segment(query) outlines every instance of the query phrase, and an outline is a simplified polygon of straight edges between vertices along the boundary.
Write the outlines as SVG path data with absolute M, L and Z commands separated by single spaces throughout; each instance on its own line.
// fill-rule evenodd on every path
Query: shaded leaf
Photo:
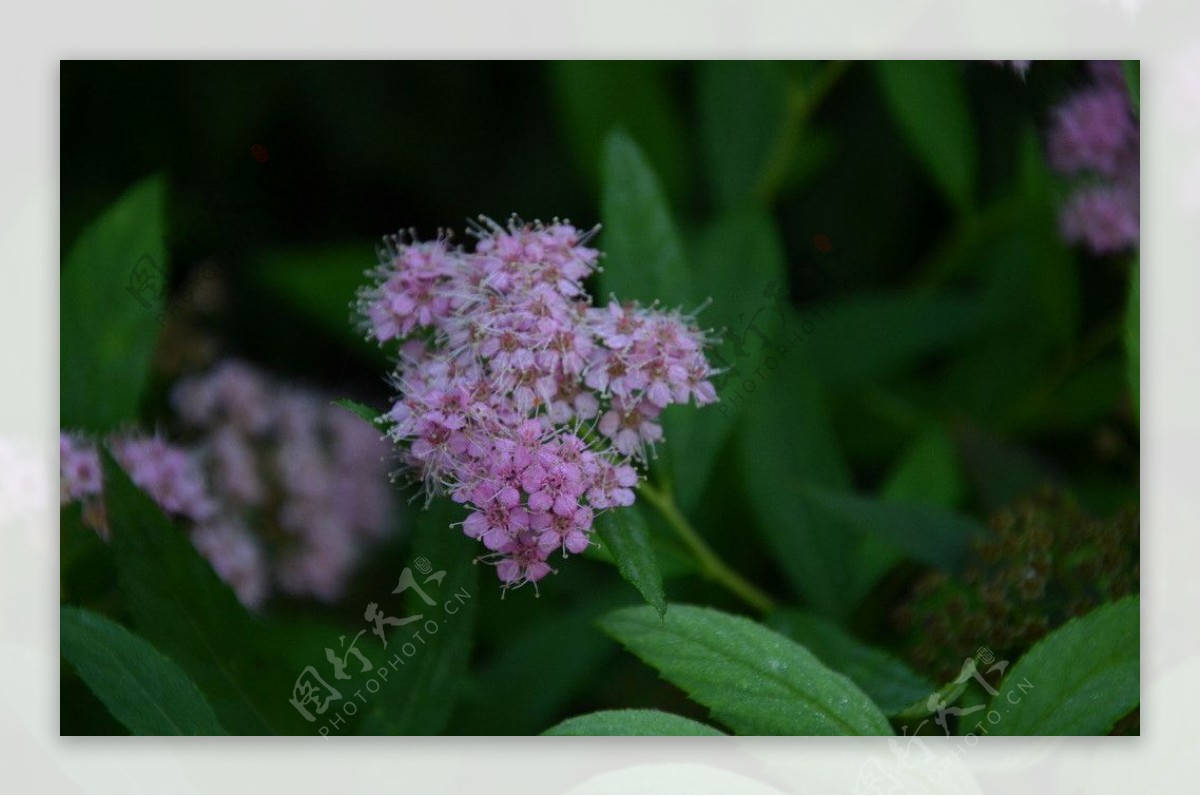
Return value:
M 615 128 L 625 129 L 644 146 L 649 161 L 654 164 L 671 195 L 679 201 L 687 196 L 690 186 L 687 140 L 688 136 L 681 109 L 669 82 L 669 64 L 649 61 L 569 61 L 550 64 L 550 73 L 560 115 L 579 170 L 592 185 L 598 183 L 605 136 Z
M 807 498 L 846 525 L 856 529 L 863 535 L 875 535 L 916 561 L 948 571 L 955 571 L 967 557 L 973 539 L 986 533 L 986 529 L 973 519 L 938 506 L 913 502 L 879 499 L 832 491 L 812 486 L 801 486 L 801 490 Z
M 602 672 L 619 651 L 616 645 L 595 627 L 595 620 L 603 613 L 628 602 L 625 585 L 613 582 L 613 589 L 603 590 L 579 604 L 538 604 L 536 616 L 522 623 L 518 631 L 506 637 L 494 655 L 473 667 L 473 689 L 464 699 L 449 729 L 450 734 L 484 735 L 498 733 L 496 716 L 504 716 L 503 730 L 504 734 L 525 735 L 536 734 L 563 714 L 564 706 L 574 699 L 591 693 Z M 537 688 L 527 688 L 528 683 L 537 683 Z
M 896 122 L 913 150 L 952 205 L 962 212 L 970 209 L 975 197 L 977 174 L 977 157 L 974 133 L 961 64 L 949 61 L 882 61 L 875 65 L 883 91 Z
M 165 189 L 162 177 L 155 175 L 135 184 L 82 232 L 65 259 L 61 273 L 60 300 L 61 368 L 60 427 L 105 433 L 120 424 L 137 418 L 164 310 L 169 266 L 165 246 Z
M 813 312 L 816 329 L 811 338 L 811 344 L 822 381 L 831 388 L 879 381 L 911 367 L 933 354 L 952 349 L 969 341 L 983 327 L 985 319 L 976 300 L 943 294 L 927 295 L 914 293 L 860 294 L 817 308 Z
M 192 680 L 172 661 L 147 642 L 116 623 L 98 614 L 78 608 L 62 607 L 60 614 L 60 638 L 62 654 L 114 716 L 135 735 L 225 735 L 204 695 Z
M 476 614 L 480 567 L 475 563 L 476 543 L 463 534 L 461 528 L 449 525 L 461 519 L 462 509 L 446 499 L 438 499 L 417 516 L 415 540 L 406 565 L 412 568 L 413 576 L 435 605 L 429 605 L 415 588 L 405 589 L 403 597 L 380 594 L 380 607 L 396 617 L 422 616 L 421 620 L 405 626 L 388 628 L 387 662 L 398 658 L 401 662 L 370 703 L 360 731 L 364 734 L 433 735 L 442 732 L 458 699 L 466 675 Z M 446 572 L 440 583 L 429 583 L 414 565 L 425 558 L 434 572 Z M 402 653 L 404 643 L 412 643 L 416 652 L 409 658 Z M 435 622 L 438 628 L 430 633 L 425 624 Z M 403 568 L 394 573 L 399 581 Z M 385 665 L 382 658 L 374 668 Z M 413 635 L 420 632 L 420 641 Z
M 741 415 L 745 402 L 732 400 L 742 380 L 758 371 L 772 351 L 782 345 L 780 334 L 781 315 L 776 302 L 787 301 L 783 247 L 773 221 L 763 210 L 749 209 L 728 214 L 700 234 L 692 250 L 696 288 L 702 298 L 713 300 L 696 318 L 702 328 L 714 328 L 722 341 L 707 353 L 710 365 L 724 371 L 713 379 L 721 402 L 698 409 L 692 406 L 668 408 L 665 417 L 668 453 L 678 502 L 686 510 L 694 508 L 704 493 L 718 456 Z
M 984 429 L 964 421 L 955 426 L 954 432 L 967 478 L 986 511 L 994 511 L 1028 495 L 1046 483 L 1059 483 L 1061 479 L 1056 471 L 1025 448 L 996 436 Z
M 868 735 L 891 734 L 889 723 L 872 701 L 847 678 L 829 669 L 804 648 L 781 635 L 748 619 L 697 606 L 675 605 L 664 619 L 647 607 L 627 608 L 611 613 L 600 622 L 603 629 L 699 703 L 711 708 L 713 717 L 744 735 Z
M 880 494 L 886 499 L 925 502 L 950 507 L 960 504 L 965 492 L 965 486 L 952 436 L 944 426 L 937 425 L 930 428 L 914 441 L 886 479 Z
M 752 199 L 786 124 L 788 113 L 788 81 L 782 65 L 777 62 L 745 61 L 707 61 L 699 66 L 698 87 L 700 118 L 700 134 L 708 166 L 706 171 L 710 179 L 710 192 L 720 206 L 730 207 Z
M 541 733 L 548 736 L 719 736 L 724 734 L 707 725 L 680 716 L 656 710 L 637 710 L 630 709 L 601 711 L 569 719 Z
M 366 340 L 357 328 L 352 309 L 359 288 L 369 283 L 365 273 L 376 265 L 376 256 L 369 243 L 353 243 L 323 247 L 269 252 L 252 265 L 248 272 L 254 279 L 281 302 L 307 318 L 332 338 L 339 341 L 370 365 L 384 365 L 387 361 L 378 346 Z
M 855 573 L 854 554 L 860 539 L 798 489 L 784 487 L 787 482 L 816 485 L 836 490 L 850 488 L 849 472 L 834 435 L 825 400 L 810 363 L 806 361 L 798 320 L 791 315 L 783 333 L 786 347 L 773 369 L 764 366 L 762 376 L 742 385 L 731 399 L 745 403 L 745 414 L 738 438 L 744 483 L 766 547 L 797 593 L 821 614 L 839 616 L 849 612 L 854 596 L 849 592 Z

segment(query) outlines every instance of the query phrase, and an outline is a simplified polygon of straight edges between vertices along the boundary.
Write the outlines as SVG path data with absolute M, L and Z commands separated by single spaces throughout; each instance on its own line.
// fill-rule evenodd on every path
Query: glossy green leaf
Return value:
M 547 736 L 722 736 L 721 732 L 709 726 L 684 717 L 656 710 L 644 710 L 629 709 L 601 711 L 571 718 L 541 733 Z
M 424 594 L 435 604 L 430 605 L 415 587 L 404 590 L 403 596 L 380 595 L 379 607 L 398 619 L 419 615 L 423 619 L 408 625 L 387 628 L 388 645 L 385 651 L 388 662 L 398 656 L 403 663 L 369 703 L 360 731 L 364 734 L 433 735 L 442 732 L 459 698 L 471 651 L 481 567 L 473 561 L 478 552 L 476 543 L 450 524 L 462 520 L 462 508 L 445 499 L 438 499 L 418 515 L 415 540 L 406 563 Z M 412 643 L 416 652 L 410 657 L 404 656 L 404 643 Z M 424 558 L 432 572 L 427 576 L 418 566 Z M 440 580 L 429 581 L 439 572 L 445 573 Z M 437 630 L 430 632 L 428 622 L 436 623 Z M 398 580 L 402 575 L 402 566 L 395 572 Z M 382 658 L 374 668 L 384 665 Z
M 143 639 L 103 616 L 83 609 L 62 607 L 60 614 L 60 645 L 63 656 L 113 715 L 135 735 L 225 735 L 203 694 L 182 669 Z
M 796 610 L 780 610 L 771 615 L 768 620 L 769 626 L 805 647 L 828 667 L 846 676 L 862 689 L 886 715 L 893 715 L 935 692 L 935 687 L 931 682 L 915 673 L 903 662 L 883 650 L 867 645 L 827 620 Z
M 599 304 L 606 304 L 612 293 L 621 301 L 638 300 L 647 305 L 657 301 L 668 307 L 695 308 L 696 297 L 685 259 L 684 249 L 659 179 L 638 144 L 626 132 L 618 131 L 609 135 L 605 143 L 603 156 L 601 210 L 603 226 L 601 244 L 606 254 L 601 266 Z
M 591 186 L 599 182 L 601 158 L 606 135 L 616 128 L 624 129 L 644 146 L 649 161 L 654 164 L 671 196 L 680 201 L 687 196 L 691 186 L 687 141 L 689 136 L 677 96 L 670 84 L 670 65 L 662 62 L 644 61 L 569 61 L 550 64 L 550 75 L 560 116 L 579 170 Z
M 163 316 L 169 269 L 165 247 L 165 186 L 161 176 L 151 176 L 134 185 L 82 232 L 66 257 L 61 272 L 60 301 L 61 366 L 60 423 L 61 427 L 101 433 L 137 418 Z
M 986 724 L 989 734 L 1023 736 L 1064 735 L 1097 735 L 1107 733 L 1117 721 L 1139 704 L 1140 696 L 1140 599 L 1134 595 L 1100 607 L 1083 617 L 1074 619 L 1039 641 L 1005 673 L 988 709 L 1000 714 L 1000 720 Z
M 290 684 L 298 673 L 289 672 L 276 650 L 266 648 L 262 625 L 248 614 L 232 592 L 197 553 L 185 533 L 165 518 L 157 506 L 131 482 L 122 469 L 105 453 L 105 496 L 120 587 L 138 632 L 179 665 L 206 694 L 222 725 L 234 734 L 283 734 L 312 732 L 289 703 L 290 690 L 278 691 L 280 684 Z
M 675 604 L 664 619 L 647 607 L 627 608 L 613 612 L 601 621 L 602 628 L 697 702 L 711 709 L 713 717 L 742 735 L 869 735 L 892 734 L 887 720 L 867 696 L 846 677 L 829 669 L 807 650 L 783 636 L 751 620 L 711 609 Z
M 952 61 L 879 61 L 875 68 L 893 117 L 910 146 L 952 205 L 961 211 L 969 210 L 975 199 L 977 175 L 977 156 L 974 131 L 968 103 L 962 65 Z
M 662 615 L 667 612 L 667 605 L 657 556 L 653 547 L 646 522 L 637 505 L 612 509 L 599 515 L 596 520 L 596 529 L 603 544 L 608 547 L 623 578 L 636 588 L 643 598 Z
M 710 181 L 709 190 L 720 206 L 731 207 L 752 199 L 783 132 L 788 114 L 788 82 L 782 63 L 734 60 L 705 62 L 699 66 L 698 87 L 700 114 L 700 134 L 708 166 L 706 171 Z

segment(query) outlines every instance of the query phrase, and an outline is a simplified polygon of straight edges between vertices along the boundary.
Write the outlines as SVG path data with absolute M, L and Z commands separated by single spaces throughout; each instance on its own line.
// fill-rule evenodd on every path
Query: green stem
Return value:
M 720 584 L 747 604 L 763 613 L 768 613 L 775 608 L 774 600 L 729 567 L 709 546 L 681 513 L 675 504 L 672 495 L 666 491 L 660 491 L 647 482 L 643 482 L 638 490 L 648 502 L 656 508 L 694 556 L 706 576 Z

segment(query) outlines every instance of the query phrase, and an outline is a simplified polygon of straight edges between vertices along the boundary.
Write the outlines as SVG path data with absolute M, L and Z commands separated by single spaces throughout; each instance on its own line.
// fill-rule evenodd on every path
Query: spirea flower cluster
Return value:
M 1060 226 L 1065 240 L 1081 243 L 1097 255 L 1123 251 L 1137 244 L 1140 234 L 1140 183 L 1139 128 L 1134 116 L 1128 91 L 1120 65 L 1114 61 L 1093 61 L 1087 64 L 1092 83 L 1068 97 L 1054 109 L 1047 137 L 1047 151 L 1050 164 L 1060 174 L 1075 181 L 1072 191 L 1061 211 Z
M 597 269 L 600 253 L 587 245 L 590 235 L 565 222 L 527 224 L 513 218 L 506 227 L 487 220 L 472 232 L 477 240 L 471 252 L 452 245 L 447 234 L 426 242 L 406 234 L 386 238 L 373 284 L 361 290 L 357 307 L 369 337 L 382 344 L 399 339 L 399 360 L 392 380 L 399 393 L 386 418 L 390 438 L 403 447 L 403 461 L 430 495 L 445 494 L 470 509 L 462 530 L 489 550 L 480 560 L 494 564 L 505 587 L 538 581 L 551 572 L 551 555 L 580 553 L 588 547 L 597 512 L 633 504 L 641 464 L 663 438 L 660 413 L 670 404 L 707 404 L 717 400 L 704 350 L 707 340 L 691 319 L 678 311 L 615 302 L 593 307 L 582 282 Z
M 242 362 L 227 359 L 207 373 L 182 380 L 171 393 L 179 421 L 189 442 L 184 447 L 138 432 L 113 435 L 106 444 L 129 477 L 166 512 L 186 525 L 194 545 L 247 607 L 260 608 L 275 590 L 290 596 L 332 602 L 340 597 L 363 552 L 395 526 L 395 510 L 387 475 L 387 445 L 371 426 L 313 390 L 285 385 Z M 61 434 L 60 439 L 60 502 L 81 502 L 85 522 L 107 538 L 100 459 L 96 444 L 77 435 Z

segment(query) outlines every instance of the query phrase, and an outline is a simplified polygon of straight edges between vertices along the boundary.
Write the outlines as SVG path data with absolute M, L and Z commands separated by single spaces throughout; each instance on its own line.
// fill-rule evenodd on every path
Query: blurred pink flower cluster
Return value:
M 142 433 L 115 434 L 108 440 L 109 450 L 134 482 L 167 513 L 186 522 L 194 545 L 247 607 L 261 608 L 273 591 L 330 602 L 339 598 L 364 551 L 395 526 L 395 506 L 387 475 L 389 446 L 369 424 L 312 390 L 285 385 L 241 361 L 225 360 L 207 373 L 181 380 L 171 398 L 189 442 L 185 448 Z M 95 444 L 76 435 L 60 434 L 60 502 L 82 502 L 85 522 L 107 537 L 100 458 Z
M 373 284 L 360 291 L 358 307 L 369 337 L 383 343 L 400 337 L 399 361 L 392 380 L 400 394 L 386 416 L 390 437 L 404 448 L 404 459 L 430 495 L 447 494 L 470 510 L 462 529 L 491 551 L 481 559 L 493 564 L 506 587 L 537 581 L 553 571 L 548 559 L 554 552 L 579 553 L 587 548 L 596 512 L 632 504 L 639 477 L 636 467 L 663 438 L 659 415 L 668 405 L 693 401 L 699 406 L 716 400 L 702 332 L 681 312 L 614 302 L 594 308 L 582 283 L 597 267 L 599 252 L 587 245 L 590 235 L 565 222 L 527 224 L 515 219 L 505 227 L 489 221 L 476 230 L 473 252 L 452 246 L 447 235 L 424 243 L 406 235 L 387 238 Z
M 1064 238 L 1073 243 L 1081 243 L 1095 254 L 1109 254 L 1129 249 L 1138 243 L 1140 232 L 1140 136 L 1121 66 L 1117 61 L 1092 61 L 1087 64 L 1092 83 L 1064 99 L 1054 110 L 1047 138 L 1047 151 L 1050 164 L 1059 174 L 1077 181 L 1061 212 L 1060 225 Z

